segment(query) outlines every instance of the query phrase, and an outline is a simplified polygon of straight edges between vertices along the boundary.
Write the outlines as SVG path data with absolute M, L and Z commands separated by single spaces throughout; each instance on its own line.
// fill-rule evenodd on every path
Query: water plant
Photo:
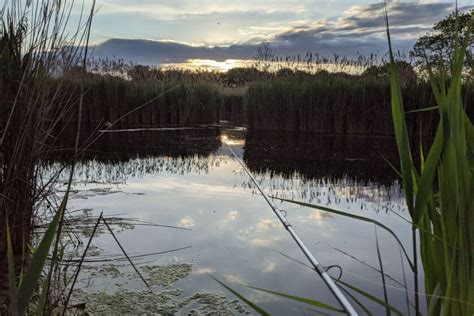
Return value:
M 474 198 L 472 194 L 474 186 L 474 155 L 474 128 L 467 114 L 462 96 L 462 76 L 467 47 L 474 24 L 474 13 L 471 13 L 470 22 L 463 41 L 459 41 L 456 33 L 453 57 L 450 61 L 450 74 L 444 68 L 433 70 L 427 60 L 432 90 L 436 100 L 436 106 L 430 110 L 438 111 L 439 123 L 436 134 L 427 156 L 420 150 L 421 166 L 418 171 L 413 161 L 406 124 L 403 101 L 390 40 L 390 32 L 387 16 L 387 34 L 389 42 L 391 65 L 392 116 L 401 164 L 401 172 L 407 207 L 413 223 L 414 260 L 417 256 L 416 231 L 419 233 L 421 258 L 425 273 L 425 290 L 429 295 L 427 299 L 428 314 L 455 315 L 471 315 L 474 310 L 472 303 L 474 299 L 474 278 L 472 260 L 473 231 L 470 227 L 474 214 Z M 415 264 L 415 285 L 418 279 L 417 268 Z M 416 306 L 419 313 L 419 299 L 416 293 Z

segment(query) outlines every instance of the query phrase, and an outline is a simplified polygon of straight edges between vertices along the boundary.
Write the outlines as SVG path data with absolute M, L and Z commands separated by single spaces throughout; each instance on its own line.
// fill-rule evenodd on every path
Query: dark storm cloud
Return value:
M 177 63 L 183 62 L 189 59 L 211 59 L 221 61 L 228 59 L 248 59 L 255 55 L 256 46 L 252 44 L 242 44 L 223 47 L 216 47 L 194 46 L 188 44 L 165 41 L 157 41 L 126 39 L 111 39 L 95 47 L 93 54 L 95 58 L 113 57 L 118 58 L 122 58 L 128 61 L 135 61 L 144 64 L 154 64 Z
M 135 60 L 142 63 L 153 64 L 182 62 L 188 59 L 211 59 L 215 60 L 236 59 L 246 59 L 251 58 L 255 55 L 257 42 L 264 40 L 270 42 L 275 53 L 279 55 L 286 55 L 303 54 L 307 52 L 317 52 L 322 55 L 330 55 L 334 53 L 350 57 L 358 53 L 365 54 L 375 53 L 384 54 L 388 48 L 385 33 L 384 7 L 382 2 L 369 5 L 352 7 L 344 13 L 342 17 L 335 19 L 316 21 L 312 23 L 295 26 L 285 31 L 254 39 L 246 43 L 227 46 L 204 47 L 166 41 L 123 40 L 116 39 L 107 41 L 96 48 L 96 56 L 102 57 L 114 55 L 129 60 Z M 417 37 L 427 32 L 435 22 L 440 20 L 453 11 L 453 4 L 445 2 L 439 3 L 401 2 L 390 1 L 387 6 L 393 37 L 394 45 L 397 50 L 406 52 L 410 50 Z M 460 8 L 464 11 L 474 7 L 474 6 Z
M 327 21 L 325 25 L 318 25 L 314 27 L 310 25 L 301 26 L 274 36 L 273 41 L 276 47 L 284 47 L 288 50 L 295 51 L 321 51 L 326 52 L 330 49 L 334 49 L 336 53 L 349 54 L 355 50 L 370 51 L 375 51 L 386 48 L 384 9 L 384 3 L 376 3 L 370 5 L 353 7 L 346 12 L 345 16 L 333 21 Z M 402 50 L 409 50 L 418 36 L 428 31 L 435 22 L 441 20 L 454 9 L 451 3 L 390 2 L 389 2 L 387 7 L 391 29 L 394 39 Z
M 454 9 L 452 3 L 428 3 L 406 2 L 389 2 L 387 8 L 389 15 L 390 23 L 395 26 L 416 25 L 430 25 L 446 16 L 450 12 Z M 350 29 L 379 28 L 385 26 L 384 13 L 384 3 L 376 3 L 360 8 L 356 8 L 348 12 L 352 15 L 342 18 L 342 22 L 347 26 L 340 28 L 350 30 Z

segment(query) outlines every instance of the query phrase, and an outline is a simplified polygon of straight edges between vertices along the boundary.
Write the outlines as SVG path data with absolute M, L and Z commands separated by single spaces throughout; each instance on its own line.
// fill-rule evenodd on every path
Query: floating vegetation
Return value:
M 89 257 L 96 257 L 100 256 L 104 252 L 102 248 L 99 247 L 94 245 L 91 245 L 89 248 L 88 253 L 87 253 Z
M 190 299 L 196 303 L 200 305 L 200 306 L 196 308 L 189 311 L 189 314 L 196 315 L 208 315 L 212 314 L 223 315 L 236 314 L 234 313 L 243 314 L 251 314 L 237 299 L 231 301 L 227 300 L 225 296 L 219 294 L 213 293 L 195 293 Z
M 180 264 L 174 264 L 162 266 L 152 266 L 152 265 L 141 267 L 141 270 L 144 272 L 146 280 L 153 286 L 169 287 L 175 282 L 188 276 L 192 270 L 192 264 L 182 263 Z M 97 278 L 113 279 L 120 278 L 123 282 L 121 284 L 115 283 L 122 287 L 127 286 L 128 282 L 133 280 L 138 279 L 137 273 L 129 270 L 130 265 L 124 264 L 103 263 L 99 265 L 92 264 L 92 265 L 83 265 L 83 272 L 90 276 Z M 124 268 L 127 271 L 123 271 Z
M 82 290 L 75 291 L 74 308 L 69 314 L 94 315 L 99 315 L 104 314 L 113 315 L 117 314 L 124 315 L 152 315 L 163 314 L 168 315 L 186 311 L 192 315 L 210 315 L 251 314 L 238 300 L 229 300 L 223 295 L 215 293 L 201 292 L 196 293 L 190 297 L 184 298 L 178 298 L 184 292 L 179 289 L 175 289 L 154 293 L 147 291 L 135 291 L 121 290 L 112 294 L 102 292 L 88 293 Z
M 108 314 L 113 315 L 118 314 L 122 315 L 131 314 L 170 314 L 177 313 L 180 309 L 186 305 L 185 301 L 176 298 L 182 294 L 182 290 L 175 289 L 152 294 L 149 290 L 139 291 L 133 291 L 123 290 L 113 293 L 106 293 L 102 292 L 92 293 L 87 293 L 82 290 L 75 290 L 74 299 L 76 306 L 81 306 L 83 314 Z
M 192 265 L 187 263 L 181 263 L 179 264 L 172 264 L 165 266 L 145 266 L 140 269 L 147 274 L 149 274 L 147 278 L 151 285 L 165 286 L 169 286 L 176 281 L 185 277 L 189 275 L 192 270 Z
M 98 196 L 102 196 L 120 193 L 122 193 L 123 192 L 119 190 L 115 190 L 112 188 L 93 188 L 95 189 L 85 190 L 71 190 L 70 195 L 70 199 L 88 199 L 92 197 Z
M 115 265 L 109 264 L 105 264 L 100 266 L 97 272 L 101 275 L 113 279 L 122 276 L 123 274 Z M 95 275 L 97 273 L 96 272 L 92 272 L 91 275 Z
M 180 298 L 184 291 L 175 288 L 157 292 L 152 292 L 148 290 L 142 290 L 136 291 L 124 289 L 122 284 L 117 292 L 107 292 L 103 291 L 92 293 L 79 289 L 74 291 L 71 314 L 91 315 L 102 314 L 119 314 L 123 315 L 134 314 L 144 314 L 148 315 L 163 314 L 174 314 L 180 312 L 185 312 L 192 315 L 204 315 L 215 314 L 219 315 L 236 314 L 251 314 L 237 299 L 229 300 L 224 295 L 210 292 L 198 292 L 188 297 Z M 188 276 L 192 269 L 192 265 L 184 263 L 161 266 L 145 266 L 141 268 L 150 284 L 157 286 L 170 286 L 175 282 Z M 121 272 L 116 265 L 106 264 L 99 266 L 90 266 L 86 270 L 92 269 L 91 276 L 99 276 L 114 279 L 124 276 L 127 283 L 134 278 L 137 274 Z

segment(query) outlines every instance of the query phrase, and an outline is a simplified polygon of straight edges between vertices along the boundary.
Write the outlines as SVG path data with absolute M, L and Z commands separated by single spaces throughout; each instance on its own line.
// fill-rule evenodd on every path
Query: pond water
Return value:
M 252 184 L 249 177 L 230 153 L 228 145 L 240 156 L 270 196 L 317 204 L 376 220 L 388 226 L 397 236 L 411 257 L 411 228 L 397 175 L 384 159 L 394 162 L 398 160 L 394 139 L 248 132 L 240 128 L 205 128 L 196 130 L 115 132 L 105 134 L 80 163 L 75 176 L 72 196 L 69 205 L 71 215 L 90 219 L 87 225 L 78 226 L 79 235 L 86 239 L 97 216 L 103 212 L 123 247 L 152 287 L 155 296 L 149 297 L 146 287 L 131 265 L 126 261 L 112 235 L 102 225 L 93 241 L 77 286 L 80 290 L 73 297 L 76 303 L 85 301 L 88 311 L 110 310 L 119 312 L 138 311 L 169 313 L 256 313 L 211 277 L 215 277 L 260 307 L 272 314 L 331 314 L 335 312 L 246 287 L 251 286 L 312 299 L 340 308 L 336 300 L 319 276 L 298 261 L 308 264 L 305 257 Z M 364 308 L 375 314 L 385 313 L 383 280 L 380 271 L 382 261 L 389 305 L 402 313 L 414 312 L 413 274 L 394 236 L 371 223 L 274 199 L 275 203 L 287 212 L 288 219 L 323 266 L 335 266 L 328 270 L 330 275 L 344 282 L 339 284 L 361 314 L 366 314 Z M 76 258 L 80 257 L 83 246 L 75 254 Z M 380 250 L 380 261 L 377 253 L 377 243 Z M 380 300 L 370 299 L 367 293 Z

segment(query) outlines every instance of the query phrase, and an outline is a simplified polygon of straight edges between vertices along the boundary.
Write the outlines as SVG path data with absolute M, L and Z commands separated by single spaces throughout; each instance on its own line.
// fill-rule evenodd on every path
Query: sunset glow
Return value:
M 230 59 L 223 61 L 219 61 L 207 59 L 190 59 L 182 63 L 176 63 L 166 64 L 162 65 L 162 68 L 169 69 L 174 68 L 192 70 L 202 70 L 211 71 L 226 72 L 230 69 L 238 67 L 243 67 L 250 66 L 256 62 L 252 60 L 236 60 Z

